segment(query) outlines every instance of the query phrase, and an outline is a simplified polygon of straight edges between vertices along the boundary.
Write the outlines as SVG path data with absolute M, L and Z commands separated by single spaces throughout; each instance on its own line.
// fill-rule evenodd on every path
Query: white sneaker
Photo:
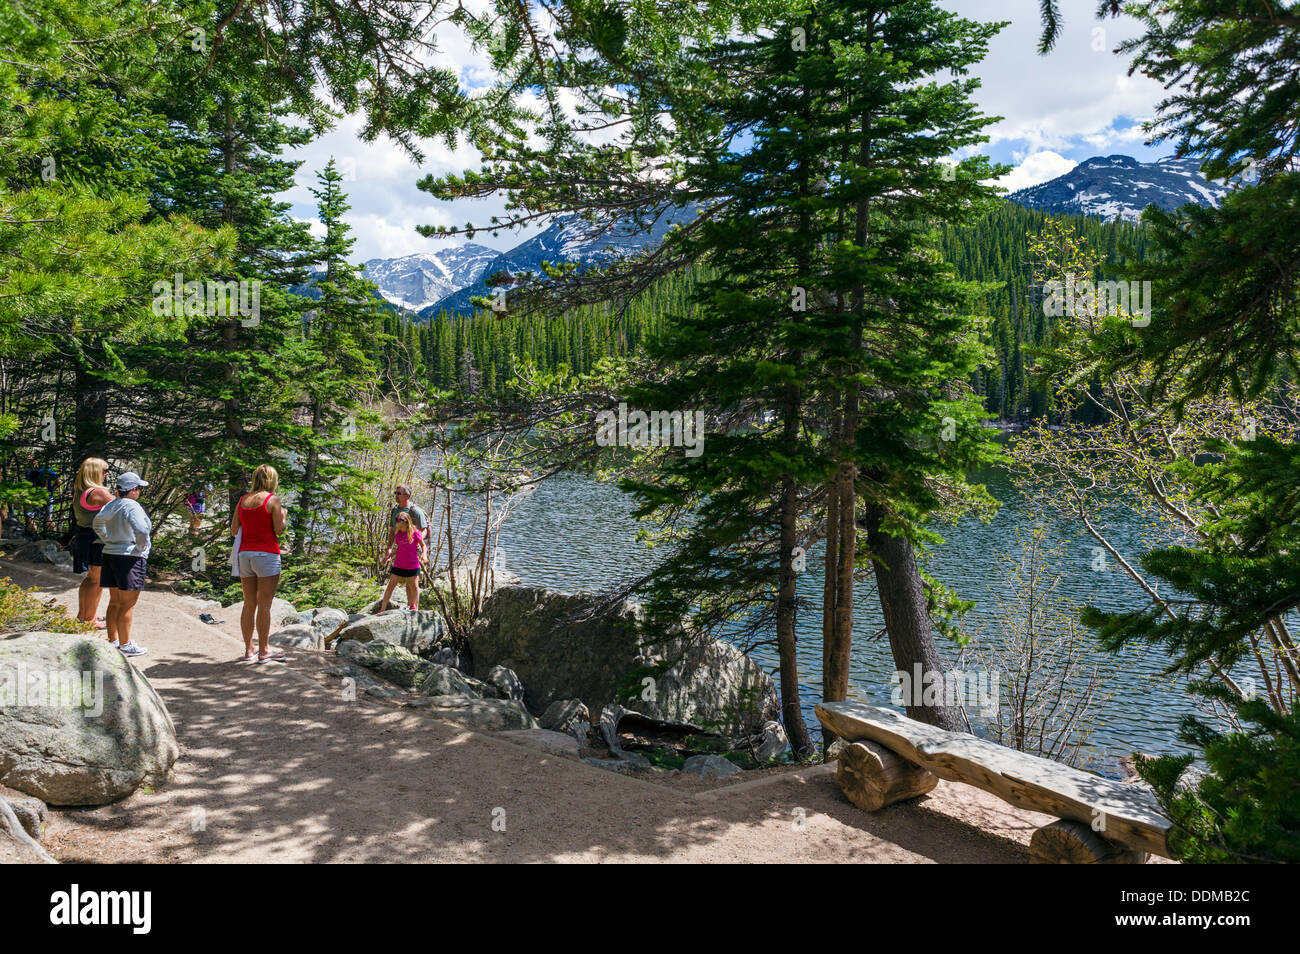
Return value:
M 127 656 L 139 656 L 147 653 L 147 649 L 138 646 L 132 641 L 124 645 L 119 645 L 120 651 Z

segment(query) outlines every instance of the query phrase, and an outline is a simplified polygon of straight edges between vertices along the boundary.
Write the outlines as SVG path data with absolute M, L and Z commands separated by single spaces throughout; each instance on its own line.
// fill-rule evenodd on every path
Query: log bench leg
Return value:
M 934 789 L 939 777 L 908 761 L 886 748 L 870 741 L 847 743 L 840 752 L 838 760 L 837 779 L 843 793 L 855 806 L 872 813 L 895 802 L 923 795 Z
M 1039 864 L 1142 864 L 1146 862 L 1146 854 L 1108 841 L 1086 824 L 1070 820 L 1059 820 L 1037 830 L 1031 838 L 1030 846 L 1031 862 Z

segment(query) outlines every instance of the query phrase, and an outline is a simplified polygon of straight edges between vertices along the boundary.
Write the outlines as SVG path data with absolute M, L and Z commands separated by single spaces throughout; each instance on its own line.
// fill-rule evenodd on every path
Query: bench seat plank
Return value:
M 966 734 L 949 732 L 911 719 L 890 709 L 850 701 L 816 704 L 816 714 L 825 727 L 848 742 L 871 740 L 948 781 L 971 784 L 1020 807 L 1091 825 L 1103 813 L 1103 829 L 1098 833 L 1108 840 L 1139 851 L 1170 857 L 1166 839 L 1172 823 L 1160 812 L 1154 795 L 1139 786 L 1118 782 Z

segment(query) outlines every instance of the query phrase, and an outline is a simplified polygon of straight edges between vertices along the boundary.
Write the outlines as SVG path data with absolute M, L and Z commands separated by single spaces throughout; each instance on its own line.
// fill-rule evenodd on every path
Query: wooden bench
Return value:
M 973 785 L 1020 807 L 1056 816 L 1061 820 L 1036 831 L 1031 840 L 1031 857 L 1037 863 L 1143 863 L 1147 853 L 1169 857 L 1167 838 L 1172 823 L 1160 812 L 1154 795 L 1139 786 L 1118 782 L 962 733 L 953 733 L 909 718 L 892 710 L 857 702 L 819 703 L 815 710 L 822 725 L 849 744 L 841 754 L 838 771 L 841 788 L 853 803 L 869 811 L 931 791 L 940 779 Z

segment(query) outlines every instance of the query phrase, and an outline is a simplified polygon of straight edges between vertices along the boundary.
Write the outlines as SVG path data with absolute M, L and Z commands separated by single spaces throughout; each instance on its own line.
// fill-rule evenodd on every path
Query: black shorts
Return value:
M 103 563 L 103 545 L 98 536 L 92 528 L 77 527 L 73 545 L 74 572 L 79 573 L 85 572 L 91 567 L 101 567 Z
M 145 583 L 147 564 L 147 557 L 109 554 L 103 554 L 103 569 L 101 573 L 101 585 L 106 588 L 113 588 L 128 591 L 137 591 L 142 589 Z
M 406 578 L 417 576 L 420 572 L 419 568 L 405 569 L 394 567 L 389 572 L 394 576 Z

